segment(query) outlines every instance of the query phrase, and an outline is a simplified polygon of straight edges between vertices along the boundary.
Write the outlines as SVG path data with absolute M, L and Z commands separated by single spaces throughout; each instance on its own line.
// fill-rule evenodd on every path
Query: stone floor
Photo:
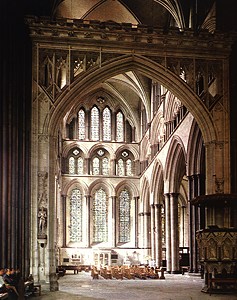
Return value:
M 90 273 L 82 272 L 78 274 L 73 274 L 68 272 L 65 276 L 59 279 L 59 291 L 55 292 L 49 292 L 48 287 L 43 285 L 42 288 L 42 295 L 36 298 L 41 300 L 97 300 L 158 300 L 204 300 L 208 299 L 217 300 L 237 300 L 237 294 L 214 294 L 210 295 L 206 293 L 201 292 L 203 285 L 203 281 L 198 274 L 175 275 L 165 274 L 165 280 L 156 280 L 152 279 L 144 280 L 137 279 L 133 280 L 115 280 L 117 279 L 107 280 L 101 278 L 97 280 L 91 278 Z

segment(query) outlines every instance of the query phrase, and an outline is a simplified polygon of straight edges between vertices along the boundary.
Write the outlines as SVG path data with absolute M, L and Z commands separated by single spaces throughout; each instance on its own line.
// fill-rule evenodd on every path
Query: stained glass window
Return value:
M 84 140 L 85 138 L 85 111 L 82 109 L 80 109 L 78 113 L 78 130 L 79 140 Z
M 130 197 L 129 193 L 127 189 L 125 189 L 120 193 L 119 198 L 119 242 L 129 242 L 130 240 Z
M 118 176 L 124 176 L 125 175 L 124 170 L 124 163 L 123 159 L 119 159 L 118 161 L 117 168 Z
M 98 157 L 95 157 L 93 160 L 92 169 L 93 167 L 93 175 L 99 175 L 100 173 L 100 161 Z
M 91 111 L 91 140 L 95 141 L 99 140 L 99 111 L 97 107 L 93 107 Z
M 72 192 L 70 200 L 70 227 L 69 225 L 70 230 L 69 235 L 71 243 L 72 242 L 82 242 L 82 195 L 79 189 L 74 189 Z
M 70 157 L 69 160 L 69 174 L 75 174 L 75 158 L 74 157 Z
M 116 140 L 117 142 L 121 142 L 124 141 L 124 127 L 123 114 L 120 112 L 118 112 L 116 116 Z
M 126 164 L 126 175 L 128 176 L 132 176 L 132 163 L 131 159 L 127 159 Z
M 111 139 L 111 113 L 108 107 L 106 107 L 103 111 L 103 140 L 106 141 L 110 141 Z
M 93 200 L 93 242 L 107 242 L 108 238 L 108 204 L 107 197 L 105 192 L 101 187 L 100 189 L 96 191 L 95 196 Z
M 79 157 L 77 162 L 78 164 L 78 175 L 83 175 L 83 158 L 81 157 Z
M 102 175 L 108 175 L 109 173 L 109 161 L 107 157 L 104 157 L 102 160 Z

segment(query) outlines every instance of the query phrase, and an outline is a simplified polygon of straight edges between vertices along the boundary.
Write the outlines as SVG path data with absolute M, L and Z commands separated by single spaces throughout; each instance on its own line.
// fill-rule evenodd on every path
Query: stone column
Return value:
M 90 112 L 91 111 L 87 110 L 85 112 L 85 122 L 86 126 L 85 133 L 85 140 L 87 140 L 87 142 L 90 138 Z
M 151 259 L 154 260 L 155 258 L 155 210 L 154 205 L 153 203 L 150 207 L 151 211 L 151 228 L 150 232 L 151 240 Z
M 85 197 L 86 201 L 87 213 L 87 239 L 86 243 L 87 247 L 90 247 L 90 240 L 91 242 L 90 235 L 90 222 L 91 216 L 90 212 L 91 202 L 91 197 L 90 195 L 86 195 Z
M 113 196 L 111 197 L 112 201 L 112 233 L 113 237 L 112 242 L 112 247 L 116 247 L 116 245 L 118 238 L 116 234 L 116 232 L 119 232 L 119 229 L 118 231 L 116 230 L 117 226 L 117 222 L 116 205 L 116 196 Z M 119 228 L 119 225 L 118 226 Z
M 161 215 L 161 209 L 162 205 L 160 204 L 155 204 L 155 252 L 156 266 L 160 267 L 161 266 L 162 256 L 162 225 L 161 220 L 162 222 Z
M 144 229 L 143 244 L 146 249 L 150 247 L 150 233 L 149 235 L 150 229 L 150 216 L 151 216 L 150 212 L 145 212 L 144 215 L 144 224 L 143 222 L 144 227 L 143 227 Z
M 135 205 L 135 248 L 138 248 L 138 203 L 139 197 L 134 197 Z
M 170 218 L 171 238 L 171 270 L 172 274 L 179 273 L 179 244 L 178 217 L 178 194 L 174 193 L 170 193 Z
M 170 212 L 170 196 L 169 194 L 165 194 L 165 231 L 166 249 L 166 271 L 170 273 L 171 271 L 171 229 Z
M 112 129 L 111 134 L 111 138 L 112 142 L 115 141 L 116 137 L 116 116 L 115 112 L 111 112 L 111 131 Z
M 144 213 L 140 213 L 138 214 L 139 218 L 139 234 L 138 247 L 140 248 L 144 248 L 143 239 L 144 241 L 144 226 L 143 228 L 144 220 Z

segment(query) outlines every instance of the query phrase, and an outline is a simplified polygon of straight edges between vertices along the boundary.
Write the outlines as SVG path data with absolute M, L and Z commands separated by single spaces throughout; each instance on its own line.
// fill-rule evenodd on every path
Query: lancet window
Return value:
M 94 106 L 91 111 L 91 140 L 94 141 L 98 141 L 99 139 L 99 123 L 100 119 L 99 116 L 99 112 L 98 108 Z
M 109 175 L 109 161 L 108 152 L 103 149 L 100 149 L 96 151 L 95 155 L 92 159 L 92 175 Z
M 80 109 L 78 113 L 78 134 L 79 140 L 84 140 L 85 138 L 85 127 L 86 129 L 85 122 L 85 111 L 82 109 Z
M 116 141 L 119 142 L 123 142 L 124 140 L 124 117 L 122 113 L 123 112 L 118 112 L 116 115 Z
M 106 141 L 111 141 L 111 112 L 109 108 L 107 106 L 103 111 L 103 140 Z
M 108 240 L 108 201 L 106 193 L 103 188 L 99 188 L 95 193 L 93 201 L 93 242 L 97 243 L 100 242 L 107 242 Z
M 119 158 L 117 162 L 117 175 L 120 176 L 133 176 L 133 169 L 134 160 L 132 154 L 128 151 L 123 151 L 119 157 Z
M 130 197 L 129 193 L 127 189 L 125 189 L 120 193 L 119 198 L 119 242 L 123 243 L 131 241 L 130 240 L 130 206 L 131 208 L 130 201 Z
M 69 156 L 68 161 L 68 174 L 75 175 L 83 175 L 84 171 L 84 162 L 83 158 L 80 154 L 80 150 L 76 148 L 76 149 L 73 150 Z
M 70 230 L 69 234 L 69 238 L 71 242 L 82 242 L 82 195 L 80 190 L 78 189 L 74 189 L 71 194 L 70 203 L 70 227 L 69 225 Z

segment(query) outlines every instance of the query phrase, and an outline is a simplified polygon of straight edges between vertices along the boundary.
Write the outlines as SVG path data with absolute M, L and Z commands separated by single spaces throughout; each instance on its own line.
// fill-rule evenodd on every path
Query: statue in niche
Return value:
M 39 234 L 41 235 L 45 235 L 46 231 L 47 219 L 47 212 L 45 208 L 41 207 L 38 213 L 38 226 Z

